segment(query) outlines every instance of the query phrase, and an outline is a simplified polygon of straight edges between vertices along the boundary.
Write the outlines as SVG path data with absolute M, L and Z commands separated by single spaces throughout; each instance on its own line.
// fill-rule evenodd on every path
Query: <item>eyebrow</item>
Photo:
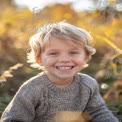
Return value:
M 78 48 L 74 47 L 76 48 L 71 48 L 71 50 L 75 50 L 73 51 L 78 50 L 81 48 L 77 47 Z
M 48 49 L 47 52 L 56 51 L 60 51 L 57 49 Z

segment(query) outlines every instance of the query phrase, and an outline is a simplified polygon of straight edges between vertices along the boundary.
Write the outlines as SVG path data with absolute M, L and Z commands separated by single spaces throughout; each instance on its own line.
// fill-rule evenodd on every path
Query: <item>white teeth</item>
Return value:
M 56 67 L 60 70 L 68 70 L 72 68 L 71 66 L 69 67 Z

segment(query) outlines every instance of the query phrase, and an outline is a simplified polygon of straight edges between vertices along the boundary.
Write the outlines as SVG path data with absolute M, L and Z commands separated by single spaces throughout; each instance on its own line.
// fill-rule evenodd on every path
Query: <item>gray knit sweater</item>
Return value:
M 91 122 L 118 122 L 117 117 L 116 119 L 113 115 L 105 106 L 104 100 L 102 98 L 99 93 L 99 90 L 97 82 L 94 79 L 87 75 L 83 74 L 77 74 L 74 79 L 74 82 L 67 87 L 63 88 L 60 88 L 56 86 L 50 81 L 45 73 L 40 73 L 40 74 L 32 78 L 24 83 L 20 88 L 16 94 L 3 113 L 2 117 L 0 122 L 51 122 L 51 120 L 53 116 L 56 112 L 63 111 L 77 111 L 84 112 L 89 114 L 91 118 Z

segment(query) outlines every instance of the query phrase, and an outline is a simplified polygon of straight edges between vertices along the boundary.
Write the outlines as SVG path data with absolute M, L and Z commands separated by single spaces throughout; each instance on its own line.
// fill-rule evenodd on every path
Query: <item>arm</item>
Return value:
M 88 104 L 86 108 L 86 113 L 87 111 L 90 115 L 92 119 L 92 121 L 90 122 L 119 122 L 115 116 L 114 118 L 114 115 L 110 112 L 112 111 L 110 111 L 106 108 L 105 103 L 99 92 L 99 88 L 97 83 L 95 80 L 94 85 L 94 86 L 92 90 L 90 91 L 92 91 Z
M 18 121 L 16 122 L 22 121 L 20 122 L 25 122 L 29 121 L 30 122 L 34 119 L 35 115 L 35 107 L 38 101 L 39 95 L 38 87 L 37 89 L 36 86 L 35 86 L 31 84 L 25 83 L 27 84 L 22 85 L 16 94 L 13 99 L 9 104 L 3 113 L 2 117 L 1 118 L 0 122 L 14 122 Z

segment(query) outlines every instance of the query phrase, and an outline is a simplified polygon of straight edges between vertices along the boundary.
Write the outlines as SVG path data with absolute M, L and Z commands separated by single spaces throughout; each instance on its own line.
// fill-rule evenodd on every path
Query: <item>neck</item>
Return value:
M 73 81 L 74 77 L 65 79 L 62 79 L 57 77 L 53 77 L 53 75 L 49 75 L 47 71 L 46 74 L 50 81 L 55 85 L 59 87 L 63 87 L 61 88 L 69 86 Z
M 73 77 L 72 79 L 59 81 L 53 82 L 53 84 L 59 87 L 63 87 L 61 88 L 69 86 L 73 81 Z

